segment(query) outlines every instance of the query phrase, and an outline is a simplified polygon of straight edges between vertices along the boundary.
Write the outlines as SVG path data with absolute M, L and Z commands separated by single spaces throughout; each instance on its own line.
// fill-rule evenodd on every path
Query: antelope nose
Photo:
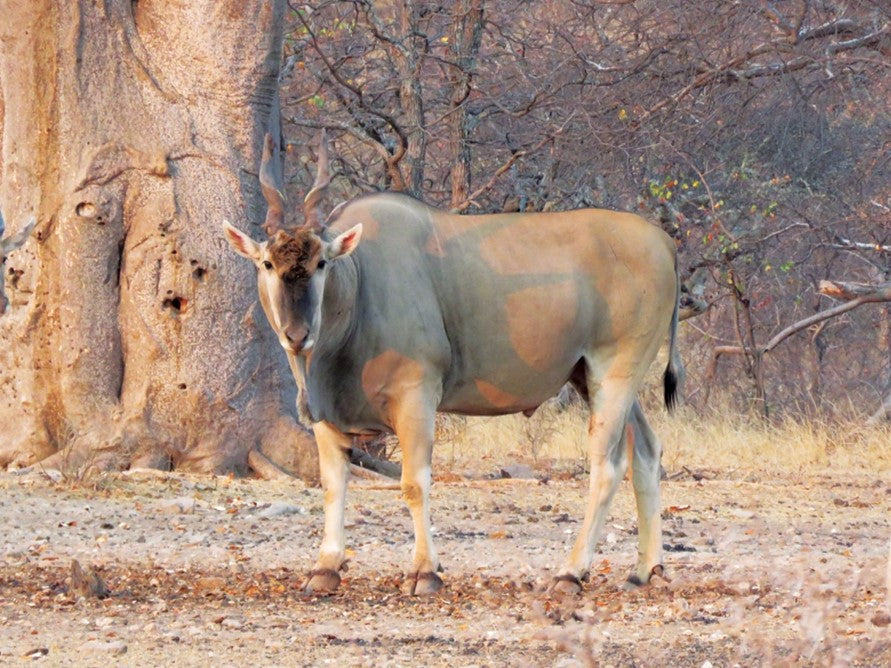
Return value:
M 309 336 L 308 328 L 304 326 L 289 326 L 284 330 L 284 335 L 291 349 L 298 352 L 305 347 Z

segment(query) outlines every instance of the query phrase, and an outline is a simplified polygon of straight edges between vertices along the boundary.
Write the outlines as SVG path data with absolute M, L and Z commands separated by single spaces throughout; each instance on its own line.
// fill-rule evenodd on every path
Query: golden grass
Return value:
M 569 464 L 584 461 L 587 448 L 583 436 L 586 423 L 585 410 L 575 405 L 562 412 L 550 404 L 537 411 L 530 419 L 520 414 L 497 417 L 465 417 L 440 414 L 437 425 L 437 440 L 434 456 L 440 464 L 449 467 L 474 467 L 486 462 L 497 465 L 503 465 L 518 461 L 534 463 L 543 459 L 564 461 Z
M 878 475 L 891 472 L 891 425 L 867 425 L 860 421 L 816 420 L 789 418 L 771 421 L 733 411 L 714 409 L 703 416 L 686 407 L 671 415 L 661 408 L 650 408 L 647 412 L 651 425 L 663 442 L 663 464 L 669 472 L 683 469 L 747 470 L 783 473 L 831 471 L 838 472 L 869 471 Z M 502 465 L 516 461 L 534 462 L 553 461 L 570 465 L 585 464 L 587 453 L 585 434 L 586 409 L 575 404 L 563 412 L 550 402 L 529 419 L 519 415 L 491 418 L 440 416 L 435 454 L 438 465 L 458 468 L 485 465 Z
M 736 468 L 780 472 L 813 472 L 821 470 L 891 472 L 891 428 L 885 425 L 866 426 L 862 421 L 810 419 L 791 417 L 769 422 L 760 418 L 727 411 L 714 411 L 704 417 L 697 416 L 687 409 L 675 416 L 655 415 L 652 424 L 666 446 L 662 461 L 667 468 L 677 468 L 681 466 L 726 469 Z

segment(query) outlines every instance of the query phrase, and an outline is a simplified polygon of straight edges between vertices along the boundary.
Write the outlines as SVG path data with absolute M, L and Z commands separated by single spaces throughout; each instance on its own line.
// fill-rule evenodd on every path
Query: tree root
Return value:
M 262 479 L 270 481 L 283 481 L 292 482 L 300 478 L 279 467 L 258 450 L 253 449 L 248 452 L 247 461 L 250 468 Z

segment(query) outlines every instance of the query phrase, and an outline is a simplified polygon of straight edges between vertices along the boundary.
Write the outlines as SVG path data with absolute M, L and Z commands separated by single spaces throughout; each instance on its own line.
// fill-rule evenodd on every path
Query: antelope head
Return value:
M 8 254 L 19 248 L 26 242 L 34 227 L 36 220 L 32 217 L 24 227 L 16 233 L 3 240 L 5 225 L 1 211 L 0 213 L 0 315 L 3 315 L 8 305 L 8 300 L 6 296 L 4 287 L 5 271 L 5 262 Z
M 360 224 L 332 239 L 328 238 L 320 205 L 330 181 L 327 141 L 322 132 L 316 178 L 313 186 L 304 199 L 304 224 L 290 229 L 284 225 L 285 214 L 284 197 L 273 176 L 272 160 L 274 145 L 271 135 L 266 134 L 259 178 L 262 190 L 268 206 L 263 228 L 267 236 L 266 241 L 258 242 L 224 221 L 225 236 L 235 252 L 253 262 L 258 270 L 258 289 L 261 305 L 283 348 L 291 354 L 309 353 L 318 339 L 321 299 L 329 263 L 349 254 L 357 247 L 363 229 Z

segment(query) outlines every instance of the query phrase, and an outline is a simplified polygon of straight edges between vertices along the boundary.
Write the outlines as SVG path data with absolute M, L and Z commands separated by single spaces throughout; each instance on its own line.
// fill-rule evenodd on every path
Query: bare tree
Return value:
M 343 1 L 304 4 L 287 47 L 295 71 L 284 91 L 290 141 L 307 143 L 306 127 L 331 127 L 343 159 L 338 168 L 360 190 L 407 186 L 419 174 L 404 161 L 409 138 L 421 122 L 427 148 L 420 164 L 423 199 L 461 211 L 599 206 L 646 211 L 676 238 L 681 247 L 682 267 L 692 296 L 712 304 L 711 313 L 688 327 L 688 347 L 692 359 L 690 384 L 694 403 L 706 397 L 711 383 L 766 412 L 774 401 L 789 406 L 830 406 L 843 393 L 876 392 L 891 376 L 891 322 L 886 307 L 847 313 L 765 357 L 756 350 L 787 324 L 825 310 L 828 299 L 817 291 L 818 280 L 831 274 L 874 282 L 882 280 L 882 255 L 866 248 L 843 247 L 839 238 L 887 244 L 891 177 L 885 137 L 891 129 L 887 76 L 891 13 L 880 3 L 852 0 L 775 4 L 673 1 L 526 3 L 465 1 L 443 8 L 441 3 L 414 1 L 407 23 L 404 4 L 384 5 Z M 889 334 L 870 349 L 845 348 L 846 329 L 871 328 L 878 317 Z M 710 377 L 705 372 L 716 346 L 734 346 L 745 351 Z M 404 86 L 394 45 L 415 44 L 410 90 Z M 294 178 L 305 190 L 309 179 L 305 171 Z

